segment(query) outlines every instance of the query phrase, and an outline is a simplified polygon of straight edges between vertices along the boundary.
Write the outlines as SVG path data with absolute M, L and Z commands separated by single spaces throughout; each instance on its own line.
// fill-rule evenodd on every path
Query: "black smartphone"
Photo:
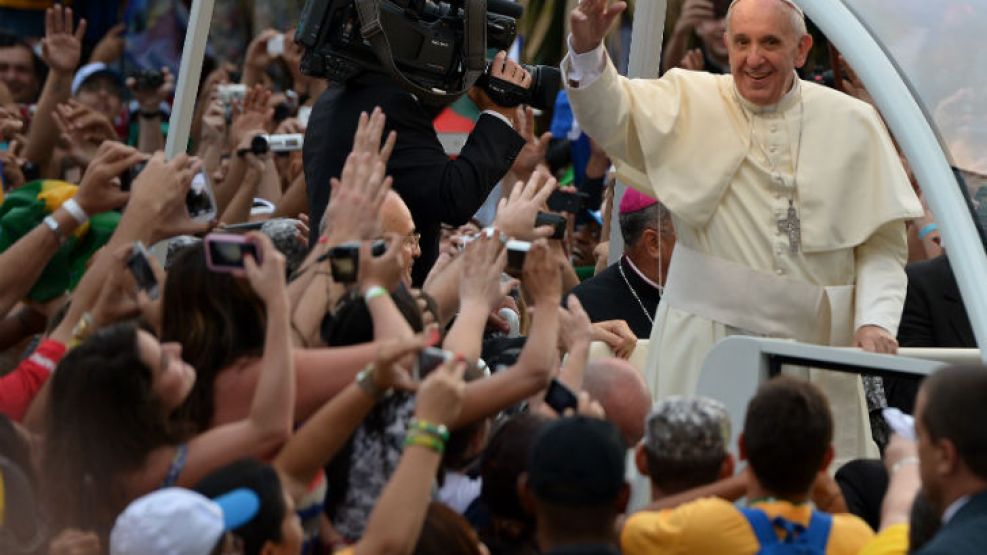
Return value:
M 124 173 L 119 176 L 121 184 L 121 191 L 130 191 L 133 182 L 146 166 L 146 162 L 140 162 L 124 171 Z
M 510 276 L 519 277 L 522 275 L 523 268 L 526 256 L 531 247 L 531 243 L 517 240 L 510 240 L 506 243 L 507 255 L 507 262 L 505 270 Z
M 413 373 L 413 377 L 417 380 L 419 380 L 438 367 L 450 360 L 454 357 L 453 353 L 436 347 L 425 347 L 419 354 Z
M 547 200 L 548 208 L 553 212 L 565 212 L 573 214 L 579 214 L 584 207 L 590 195 L 577 191 L 567 191 L 557 189 L 551 193 Z
M 560 415 L 564 414 L 565 410 L 571 408 L 575 410 L 578 408 L 578 398 L 575 393 L 556 379 L 554 377 L 546 391 L 544 402 Z
M 126 262 L 129 269 L 133 275 L 138 286 L 141 290 L 145 291 L 150 299 L 154 300 L 158 298 L 160 293 L 159 285 L 149 260 L 150 255 L 141 241 L 135 241 L 130 254 Z
M 548 226 L 553 226 L 553 233 L 549 239 L 558 240 L 564 239 L 567 225 L 567 219 L 563 216 L 559 214 L 540 212 L 536 215 L 535 227 Z
M 331 248 L 327 254 L 330 264 L 333 280 L 340 283 L 353 283 L 357 281 L 359 264 L 359 258 L 360 242 L 348 242 Z M 387 242 L 378 239 L 371 244 L 371 254 L 375 257 L 383 255 L 387 249 Z

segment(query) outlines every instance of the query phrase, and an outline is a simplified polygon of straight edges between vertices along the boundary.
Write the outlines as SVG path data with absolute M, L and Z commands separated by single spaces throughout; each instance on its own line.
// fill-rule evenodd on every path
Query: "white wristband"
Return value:
M 73 218 L 79 225 L 85 224 L 89 219 L 89 215 L 85 212 L 74 198 L 70 198 L 61 205 Z

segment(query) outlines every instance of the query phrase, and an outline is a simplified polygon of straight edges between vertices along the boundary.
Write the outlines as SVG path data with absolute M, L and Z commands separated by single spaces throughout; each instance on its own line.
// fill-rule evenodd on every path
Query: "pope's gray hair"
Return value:
M 792 30 L 794 32 L 796 40 L 800 40 L 804 36 L 808 34 L 804 13 L 800 7 L 791 0 L 777 0 L 786 6 Z M 742 0 L 732 0 L 729 6 L 726 16 L 726 31 L 729 36 L 731 18 L 735 5 Z

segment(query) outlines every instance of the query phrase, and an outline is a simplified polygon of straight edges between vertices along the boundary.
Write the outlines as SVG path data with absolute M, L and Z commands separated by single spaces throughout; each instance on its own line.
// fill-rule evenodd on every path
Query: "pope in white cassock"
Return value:
M 906 287 L 904 264 L 907 256 L 905 222 L 923 213 L 882 121 L 871 106 L 839 92 L 799 79 L 794 69 L 803 66 L 812 44 L 801 10 L 788 0 L 733 0 L 726 19 L 731 76 L 673 69 L 658 80 L 630 80 L 617 74 L 601 42 L 625 4 L 620 1 L 608 7 L 607 0 L 583 0 L 571 13 L 570 52 L 562 64 L 571 104 L 581 127 L 609 153 L 623 182 L 660 199 L 672 213 L 678 240 L 652 333 L 647 378 L 655 398 L 675 394 L 694 395 L 703 359 L 715 342 L 730 334 L 743 334 L 794 339 L 818 344 L 858 346 L 873 352 L 893 353 Z M 869 442 L 859 377 L 821 372 L 812 376 L 827 392 L 835 415 L 854 413 L 855 438 L 843 438 L 844 453 Z

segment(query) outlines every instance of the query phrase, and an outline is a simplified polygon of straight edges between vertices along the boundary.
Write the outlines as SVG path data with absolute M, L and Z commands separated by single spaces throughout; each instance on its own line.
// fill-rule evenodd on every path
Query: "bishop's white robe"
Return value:
M 619 75 L 601 48 L 564 61 L 570 103 L 581 127 L 611 155 L 623 182 L 661 200 L 672 213 L 678 239 L 666 287 L 652 331 L 646 377 L 654 397 L 695 394 L 702 363 L 713 344 L 731 333 L 787 338 L 819 344 L 851 345 L 854 330 L 866 324 L 877 325 L 896 335 L 907 283 L 903 268 L 907 253 L 904 221 L 923 213 L 880 118 L 872 107 L 836 91 L 800 80 L 777 105 L 765 108 L 749 103 L 736 92 L 732 77 L 674 69 L 658 80 L 629 80 Z M 837 458 L 873 452 L 859 377 L 814 371 L 811 378 L 827 392 L 834 414 L 845 420 L 837 425 Z M 800 247 L 794 254 L 789 247 L 789 234 L 778 223 L 786 217 L 791 202 L 800 219 Z M 598 75 L 575 83 L 591 65 L 599 63 Z

